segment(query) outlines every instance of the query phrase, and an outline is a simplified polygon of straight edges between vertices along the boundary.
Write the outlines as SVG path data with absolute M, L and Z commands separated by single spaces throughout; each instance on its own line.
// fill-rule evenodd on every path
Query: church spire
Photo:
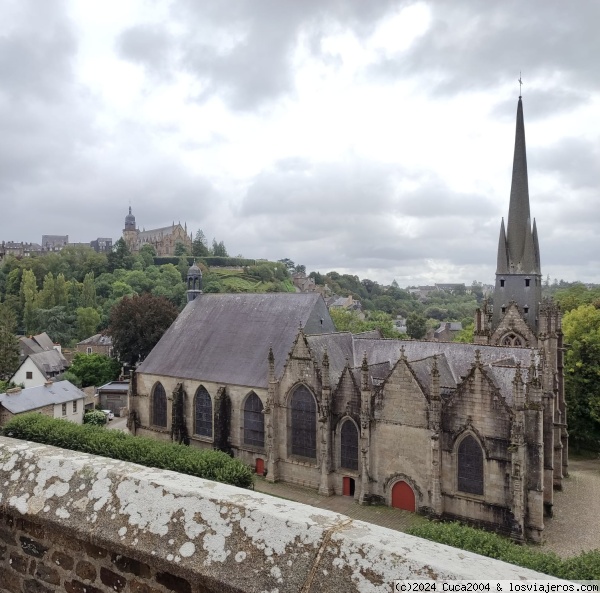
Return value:
M 507 226 L 507 239 L 510 263 L 517 268 L 523 260 L 527 235 L 531 233 L 530 218 L 527 163 L 522 100 L 519 96 L 518 104 L 512 177 L 509 211 Z

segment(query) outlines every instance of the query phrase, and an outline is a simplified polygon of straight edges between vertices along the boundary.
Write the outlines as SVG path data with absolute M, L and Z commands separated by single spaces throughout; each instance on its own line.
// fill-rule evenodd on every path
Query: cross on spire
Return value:
M 522 78 L 521 73 L 520 71 L 520 76 L 518 80 L 520 86 L 519 97 L 520 98 L 521 98 L 522 92 Z

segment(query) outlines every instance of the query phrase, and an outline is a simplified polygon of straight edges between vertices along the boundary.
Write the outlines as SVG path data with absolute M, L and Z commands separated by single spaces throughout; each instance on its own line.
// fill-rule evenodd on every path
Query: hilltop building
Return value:
M 170 226 L 148 230 L 140 230 L 136 226 L 136 221 L 130 206 L 129 211 L 125 218 L 125 224 L 123 232 L 123 239 L 132 253 L 137 253 L 144 245 L 148 244 L 154 247 L 157 256 L 174 256 L 177 243 L 183 244 L 191 254 L 192 244 L 192 236 L 187 234 L 187 224 L 183 225 L 174 223 Z
M 560 313 L 552 303 L 539 304 L 539 253 L 536 228 L 530 224 L 522 103 L 519 97 L 513 176 L 508 225 L 501 232 L 494 311 L 487 303 L 477 314 L 476 344 L 382 339 L 377 331 L 357 335 L 336 331 L 321 295 L 315 293 L 279 294 L 201 294 L 201 277 L 191 268 L 188 280 L 189 303 L 132 377 L 130 424 L 138 434 L 187 442 L 194 446 L 226 450 L 254 466 L 267 480 L 291 482 L 314 488 L 324 495 L 341 494 L 355 497 L 360 503 L 380 503 L 437 517 L 458 519 L 504 532 L 514 538 L 541 541 L 545 518 L 552 513 L 553 487 L 559 488 L 566 471 L 567 438 L 564 405 Z

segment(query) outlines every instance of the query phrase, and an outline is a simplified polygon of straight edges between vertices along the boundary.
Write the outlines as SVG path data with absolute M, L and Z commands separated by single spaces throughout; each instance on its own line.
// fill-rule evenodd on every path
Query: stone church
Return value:
M 567 439 L 563 381 L 561 314 L 552 302 L 541 302 L 541 274 L 537 230 L 530 218 L 522 102 L 519 97 L 511 195 L 507 225 L 501 224 L 493 308 L 487 302 L 476 313 L 475 344 L 382 339 L 377 331 L 356 335 L 336 331 L 320 294 L 201 294 L 202 272 L 194 265 L 188 275 L 188 304 L 135 374 L 131 389 L 131 419 L 138 434 L 188 442 L 193 446 L 223 449 L 249 463 L 268 480 L 289 482 L 313 488 L 323 495 L 348 495 L 365 504 L 378 503 L 442 518 L 457 519 L 497 530 L 518 539 L 542 540 L 545 518 L 552 515 L 553 489 L 559 489 L 567 470 Z
M 140 230 L 136 226 L 136 221 L 130 206 L 129 211 L 125 218 L 125 224 L 123 232 L 123 239 L 132 253 L 137 253 L 144 245 L 148 244 L 154 247 L 157 256 L 174 256 L 176 246 L 179 242 L 186 247 L 191 254 L 192 247 L 192 236 L 187 234 L 187 223 L 183 227 L 180 223 L 169 226 L 156 229 L 146 230 Z

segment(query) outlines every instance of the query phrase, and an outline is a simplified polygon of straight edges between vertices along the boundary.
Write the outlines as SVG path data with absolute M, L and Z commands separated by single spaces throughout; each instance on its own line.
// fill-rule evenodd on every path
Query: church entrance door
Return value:
M 411 487 L 404 481 L 399 481 L 392 487 L 392 507 L 413 512 L 416 510 L 415 503 L 415 496 Z
M 348 477 L 344 477 L 343 480 L 343 495 L 346 496 L 354 496 L 355 490 L 355 480 L 352 478 Z
M 264 474 L 264 460 L 261 458 L 256 458 L 255 467 L 255 473 L 261 476 Z

